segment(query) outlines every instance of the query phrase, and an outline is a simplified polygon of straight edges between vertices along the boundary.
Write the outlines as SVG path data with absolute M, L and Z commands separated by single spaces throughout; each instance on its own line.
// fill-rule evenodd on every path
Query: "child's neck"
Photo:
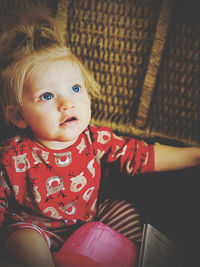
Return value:
M 62 150 L 67 148 L 74 144 L 77 140 L 79 138 L 77 138 L 74 140 L 65 142 L 59 141 L 38 140 L 38 139 L 34 137 L 33 140 L 34 141 L 40 145 L 46 148 L 53 150 Z

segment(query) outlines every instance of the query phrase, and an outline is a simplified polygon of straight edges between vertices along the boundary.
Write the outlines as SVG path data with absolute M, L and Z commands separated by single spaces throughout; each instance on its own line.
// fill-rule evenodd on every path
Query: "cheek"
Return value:
M 85 113 L 85 117 L 89 118 L 90 120 L 91 114 L 91 107 L 90 100 L 89 99 L 85 101 L 84 109 Z
M 33 107 L 28 109 L 23 110 L 23 116 L 27 123 L 31 126 L 33 124 L 37 124 L 46 123 L 44 122 L 48 121 L 48 117 L 51 117 L 51 110 L 46 111 L 44 110 L 45 111 L 39 110 L 39 111 Z

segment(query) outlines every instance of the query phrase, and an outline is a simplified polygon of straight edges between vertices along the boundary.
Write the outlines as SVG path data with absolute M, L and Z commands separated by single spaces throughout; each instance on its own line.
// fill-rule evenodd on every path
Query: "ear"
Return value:
M 23 117 L 21 113 L 20 107 L 12 105 L 8 105 L 10 106 L 7 106 L 6 111 L 6 116 L 9 121 L 13 124 L 19 128 L 24 129 L 27 127 L 27 124 Z

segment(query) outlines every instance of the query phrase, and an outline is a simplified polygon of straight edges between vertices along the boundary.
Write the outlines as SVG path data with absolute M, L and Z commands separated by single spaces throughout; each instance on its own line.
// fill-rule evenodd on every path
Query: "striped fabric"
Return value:
M 99 206 L 95 218 L 92 220 L 102 222 L 123 235 L 132 241 L 136 244 L 138 244 L 141 242 L 142 232 L 142 225 L 139 214 L 137 213 L 136 209 L 132 207 L 132 205 L 124 200 L 115 200 L 105 199 Z M 53 252 L 58 251 L 70 235 L 82 225 L 82 223 L 77 223 L 76 225 L 68 226 L 63 227 L 58 229 L 49 229 L 48 231 L 30 223 L 19 222 L 9 226 L 7 230 L 7 237 L 17 231 L 25 229 L 31 229 L 39 233 L 46 241 L 49 246 Z
M 29 223 L 19 222 L 14 224 L 13 224 L 8 227 L 7 236 L 9 236 L 13 234 L 15 232 L 21 230 L 30 229 L 35 231 L 39 233 L 46 241 L 49 247 L 51 247 L 52 243 L 51 240 L 47 234 L 44 232 L 47 232 L 43 230 L 37 226 Z
M 96 214 L 96 216 L 94 220 L 97 221 L 101 222 L 107 225 L 113 229 L 117 231 L 129 239 L 136 243 L 141 242 L 142 232 L 143 225 L 142 227 L 142 225 L 141 218 L 137 211 L 131 204 L 124 200 L 115 200 L 105 199 L 103 203 L 100 204 Z

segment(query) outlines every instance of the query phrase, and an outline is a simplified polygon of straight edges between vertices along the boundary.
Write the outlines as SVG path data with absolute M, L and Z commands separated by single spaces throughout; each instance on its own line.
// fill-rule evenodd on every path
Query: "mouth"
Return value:
M 78 118 L 74 116 L 70 117 L 67 118 L 67 119 L 60 123 L 60 126 L 63 126 L 68 125 L 66 126 L 74 125 L 78 120 Z

